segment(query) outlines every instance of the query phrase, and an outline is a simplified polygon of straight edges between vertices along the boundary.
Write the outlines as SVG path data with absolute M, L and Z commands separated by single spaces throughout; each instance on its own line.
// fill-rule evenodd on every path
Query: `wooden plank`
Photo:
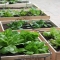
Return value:
M 33 7 L 37 7 L 30 3 L 15 3 L 17 4 L 12 4 L 4 5 L 0 5 L 0 9 L 5 8 L 18 8 L 16 9 L 20 8 L 24 8 Z
M 41 57 L 44 57 L 50 55 L 50 53 L 45 53 L 47 54 L 42 53 L 44 54 L 40 54 L 30 55 L 22 55 L 10 56 L 3 56 L 2 55 L 1 60 L 13 60 L 20 59 L 33 60 L 38 60 L 36 59 L 40 60 Z M 50 59 L 49 58 L 49 60 L 50 60 Z
M 38 19 L 49 20 L 50 18 L 50 16 L 22 16 L 20 17 L 0 17 L 0 21 L 4 21 L 7 20 L 5 21 L 10 20 L 21 20 L 19 19 L 26 20 L 40 20 Z
M 3 31 L 2 26 L 1 20 L 0 22 L 0 32 L 2 32 Z

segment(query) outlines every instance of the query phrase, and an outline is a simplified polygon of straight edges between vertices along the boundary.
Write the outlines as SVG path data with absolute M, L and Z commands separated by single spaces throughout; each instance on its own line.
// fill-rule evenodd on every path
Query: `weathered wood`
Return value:
M 35 59 L 41 60 L 41 56 L 42 57 L 51 56 L 50 55 L 50 53 L 42 53 L 44 54 L 40 54 L 28 55 L 21 55 L 9 56 L 1 56 L 1 60 L 14 60 L 18 59 L 25 60 L 37 60 Z M 49 60 L 50 60 L 50 57 L 49 58 Z M 44 60 L 44 59 L 43 58 L 43 60 Z
M 0 17 L 0 21 L 4 21 L 11 20 L 16 20 L 20 19 L 27 20 L 40 20 L 38 19 L 49 20 L 50 18 L 50 16 L 22 16 L 20 17 Z
M 16 4 L 12 4 L 4 5 L 0 5 L 0 9 L 5 8 L 16 8 L 16 9 L 20 8 L 24 8 L 33 7 L 37 7 L 31 3 L 14 3 Z
M 0 22 L 0 32 L 2 32 L 3 31 L 2 26 L 3 28 L 1 21 Z

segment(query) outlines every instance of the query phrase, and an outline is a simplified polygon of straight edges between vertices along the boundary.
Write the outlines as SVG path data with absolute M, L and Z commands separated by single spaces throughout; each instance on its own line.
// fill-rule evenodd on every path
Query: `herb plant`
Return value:
M 6 54 L 11 53 L 12 54 L 16 54 L 16 53 L 29 55 L 34 54 L 47 53 L 48 52 L 48 48 L 44 43 L 44 42 L 39 41 L 38 36 L 39 38 L 39 34 L 36 32 L 30 31 L 32 32 L 28 31 L 25 31 L 23 30 L 19 32 L 15 31 L 10 30 L 12 29 L 8 29 L 3 32 L 0 32 L 0 53 L 2 54 Z

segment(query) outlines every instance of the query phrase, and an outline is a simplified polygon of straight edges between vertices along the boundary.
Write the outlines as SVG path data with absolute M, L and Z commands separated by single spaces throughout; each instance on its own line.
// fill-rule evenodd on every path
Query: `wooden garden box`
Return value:
M 44 41 L 49 48 L 52 53 L 51 58 L 51 60 L 60 60 L 60 51 L 56 51 L 51 45 L 43 36 L 41 33 L 41 32 L 45 31 L 49 31 L 50 29 L 51 28 L 46 28 L 48 29 L 42 30 L 43 29 L 39 30 L 40 34 L 40 37 L 42 41 Z M 59 30 L 60 30 L 60 28 L 55 28 Z
M 51 60 L 51 52 L 50 51 L 47 53 L 38 54 L 28 55 L 19 55 L 7 56 L 0 56 L 1 60 Z M 37 38 L 41 41 L 42 41 L 40 37 Z M 36 32 L 38 31 L 31 30 L 30 31 Z
M 12 4 L 11 5 L 6 5 L 6 9 L 5 10 L 7 10 L 8 8 L 12 10 L 15 10 L 20 12 L 23 9 L 24 11 L 29 11 L 29 10 L 32 7 L 35 8 L 36 10 L 40 10 L 42 13 L 40 13 L 41 15 L 38 16 L 28 16 L 27 14 L 26 16 L 20 16 L 20 15 L 19 16 L 14 16 L 14 15 L 12 17 L 4 17 L 4 16 L 0 16 L 0 22 L 1 20 L 7 20 L 7 19 L 11 19 L 12 18 L 12 19 L 20 19 L 20 18 L 27 19 L 27 18 L 32 19 L 33 17 L 36 19 L 37 17 L 38 19 L 41 18 L 42 19 L 42 17 L 44 17 L 44 19 L 47 17 L 49 18 L 49 16 L 45 14 L 45 12 L 41 11 L 41 9 L 35 5 L 33 4 L 29 4 L 29 5 L 27 5 L 28 7 L 26 7 L 26 3 L 21 3 L 21 4 L 20 3 Z M 0 10 L 2 10 L 3 6 L 0 6 Z M 30 7 L 29 6 L 30 5 Z M 20 5 L 19 4 L 20 4 Z M 24 5 L 24 6 L 23 6 Z
M 28 19 L 31 17 L 23 19 L 21 20 L 24 21 L 24 20 L 29 22 L 29 23 L 33 21 L 37 21 L 41 19 L 45 21 L 48 21 L 50 23 L 52 23 L 50 24 L 54 27 L 57 27 L 54 23 L 50 21 L 48 17 L 44 18 L 45 17 L 39 18 L 38 18 L 34 17 L 36 18 L 32 17 L 32 19 Z M 15 21 L 19 21 L 19 19 L 15 19 L 11 18 L 10 19 L 6 19 L 5 21 L 4 18 L 1 22 L 1 30 L 3 31 L 9 27 L 5 24 L 9 24 L 11 22 Z M 26 30 L 38 30 L 36 31 L 40 30 L 44 30 L 48 28 L 45 27 L 43 28 L 29 28 Z M 50 27 L 49 26 L 49 28 L 50 28 Z

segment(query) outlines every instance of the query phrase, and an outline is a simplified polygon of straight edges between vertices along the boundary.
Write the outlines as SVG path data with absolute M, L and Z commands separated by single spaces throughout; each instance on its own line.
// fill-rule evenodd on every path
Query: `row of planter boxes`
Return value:
M 6 30 L 4 28 L 5 25 L 3 25 L 8 23 L 9 24 L 10 22 L 13 22 L 16 21 L 16 20 L 19 21 L 19 19 L 21 19 L 21 17 L 19 18 L 18 17 L 15 17 L 15 18 L 9 17 L 9 18 L 8 17 L 3 17 L 1 18 L 1 22 L 0 22 L 1 25 L 0 25 L 1 27 L 0 27 L 1 31 L 3 31 Z M 49 16 L 46 16 L 45 17 L 43 16 L 42 17 L 41 16 L 39 18 L 38 17 L 37 18 L 32 16 L 32 19 L 30 17 L 24 17 L 24 18 L 22 17 L 23 20 L 22 21 L 28 21 L 28 22 L 32 22 L 32 21 L 39 21 L 41 19 L 45 21 L 49 21 L 54 27 L 58 27 L 52 22 L 49 20 L 50 17 Z M 19 58 L 19 59 L 22 59 L 21 55 L 19 57 L 18 56 L 17 57 L 15 56 L 13 58 L 11 58 L 11 56 L 10 57 L 9 56 L 7 57 L 5 56 L 5 58 L 3 59 L 3 56 L 2 56 L 2 60 L 10 59 L 10 60 L 12 59 L 12 60 L 14 60 L 16 59 Z M 40 30 L 40 31 L 45 31 L 50 28 L 35 28 L 35 29 L 27 29 L 27 30 L 36 30 L 36 31 L 39 31 Z M 46 60 L 53 59 L 53 56 L 54 56 L 52 52 L 52 57 L 48 56 L 48 58 Z M 34 57 L 29 56 L 30 57 L 29 59 L 31 60 L 31 59 L 34 59 L 35 60 L 35 59 L 40 59 L 39 57 L 37 58 L 36 56 L 35 59 L 34 59 Z M 23 55 L 23 59 L 28 59 L 27 57 L 25 57 L 25 55 Z M 42 37 L 39 38 L 43 41 Z M 43 58 L 43 55 L 45 55 L 45 54 L 42 55 Z M 38 55 L 41 56 L 41 55 Z M 11 18 L 9 19 L 9 18 Z M 24 19 L 24 18 L 26 18 Z M 49 49 L 51 49 L 49 48 Z M 49 54 L 50 55 L 50 53 Z M 30 59 L 30 58 L 32 58 Z M 16 18 L 16 19 L 15 18 Z M 6 20 L 5 19 L 6 19 Z M 6 27 L 5 27 L 6 28 Z M 41 35 L 40 35 L 41 36 Z M 33 55 L 34 56 L 34 55 Z M 37 55 L 36 55 L 37 56 Z M 14 58 L 15 57 L 15 58 Z
M 12 31 L 7 31 L 6 30 L 6 29 L 11 28 L 6 26 L 8 25 L 13 23 L 16 24 L 13 26 L 17 25 L 16 26 L 18 25 L 15 23 L 19 22 L 18 26 L 19 24 L 22 26 L 24 26 L 21 24 L 25 23 L 29 23 L 25 25 L 25 28 L 26 29 L 22 28 L 24 29 L 20 29 L 20 26 L 19 27 L 19 29 L 11 29 L 14 30 L 18 30 L 19 31 L 24 30 L 26 31 L 27 30 L 28 33 L 28 30 L 30 31 L 33 31 L 38 33 L 41 35 L 38 36 L 41 41 L 45 42 L 45 45 L 49 46 L 47 47 L 49 48 L 47 53 L 38 54 L 37 52 L 37 54 L 27 55 L 24 54 L 20 55 L 21 54 L 17 55 L 18 54 L 11 56 L 12 55 L 8 56 L 4 55 L 4 53 L 1 57 L 1 60 L 59 60 L 60 58 L 59 59 L 60 53 L 60 52 L 57 52 L 52 46 L 45 38 L 46 37 L 42 36 L 41 32 L 47 31 L 51 31 L 50 30 L 51 27 L 55 27 L 56 29 L 57 26 L 50 20 L 50 16 L 48 16 L 44 13 L 43 17 L 42 15 L 35 16 L 37 15 L 33 16 L 25 16 L 13 17 L 9 17 L 5 16 L 7 17 L 1 16 L 0 17 L 0 31 L 3 31 L 4 34 L 4 31 L 5 31 L 7 32 L 5 33 L 5 34 L 10 35 L 8 34 L 7 33 L 11 32 Z M 18 7 L 16 5 L 16 4 L 8 6 L 7 7 L 11 8 L 9 7 L 14 8 L 12 7 L 16 8 L 16 7 L 19 8 L 23 6 L 22 5 L 23 5 L 25 6 L 24 7 L 26 6 L 24 5 L 26 3 L 23 4 L 24 3 L 20 3 L 22 4 Z M 41 27 L 41 25 L 44 24 L 44 26 L 46 26 L 46 24 L 44 23 L 48 22 L 48 26 L 50 24 L 53 26 L 49 27 L 46 28 L 44 27 Z M 33 28 L 29 26 L 30 24 L 34 26 L 35 28 Z M 40 9 L 38 8 L 34 5 L 32 6 L 35 6 L 38 11 Z M 24 9 L 27 11 L 30 9 L 28 8 L 29 9 Z M 33 25 L 32 21 L 33 22 L 34 22 L 35 25 Z M 0 48 L 1 49 L 4 48 L 1 46 Z M 29 36 L 26 38 L 31 38 Z M 15 9 L 18 10 L 19 12 L 19 9 Z M 34 14 L 36 11 L 34 12 L 33 10 Z M 28 29 L 27 28 L 26 30 L 27 27 L 28 25 Z M 26 35 L 24 36 L 28 35 L 27 33 Z M 39 25 L 37 24 L 40 23 Z M 37 25 L 37 29 L 36 27 Z M 2 37 L 3 36 L 4 36 L 3 34 Z M 1 50 L 0 51 L 1 54 Z M 31 51 L 30 53 L 32 53 Z M 38 21 L 39 21 L 39 22 L 38 23 Z M 11 26 L 12 26 L 13 25 L 11 25 Z M 26 25 L 27 25 L 27 26 L 26 27 Z M 40 26 L 40 27 L 39 28 L 39 26 Z M 59 28 L 59 30 L 60 30 L 60 29 Z M 1 32 L 1 34 L 2 34 L 2 33 Z M 1 37 L 1 36 L 0 35 L 0 37 Z M 15 35 L 15 37 L 16 37 L 16 36 Z M 29 42 L 30 42 L 30 41 L 29 40 Z M 5 43 L 6 43 L 6 42 L 5 41 Z M 43 50 L 44 50 L 44 49 L 43 48 Z M 13 53 L 13 50 L 12 51 Z M 10 52 L 11 52 L 11 51 L 10 50 Z M 26 51 L 25 52 L 26 54 Z M 41 24 L 41 23 L 42 23 L 42 24 Z M 7 24 L 7 25 L 6 25 L 6 24 Z M 1 47 L 2 47 L 2 48 L 1 48 Z

